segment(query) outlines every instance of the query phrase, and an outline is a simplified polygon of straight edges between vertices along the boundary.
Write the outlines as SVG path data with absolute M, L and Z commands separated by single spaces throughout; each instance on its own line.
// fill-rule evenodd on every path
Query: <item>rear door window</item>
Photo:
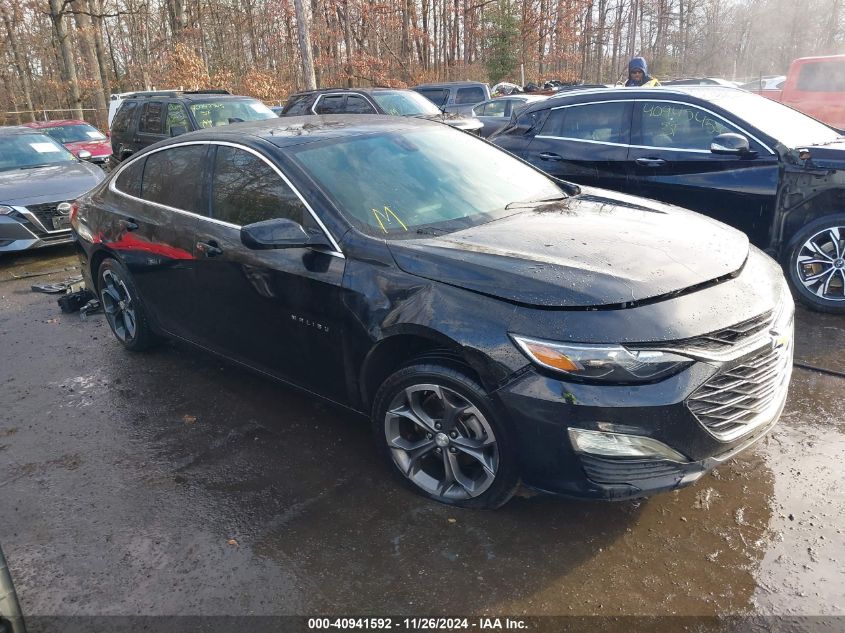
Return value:
M 303 225 L 307 218 L 307 211 L 299 198 L 277 173 L 264 160 L 253 154 L 242 149 L 228 146 L 218 146 L 214 166 L 212 181 L 212 217 L 238 226 L 243 226 L 268 219 L 284 218 L 292 220 Z
M 146 200 L 178 209 L 207 216 L 207 198 L 204 194 L 202 166 L 207 149 L 207 145 L 189 145 L 160 151 L 147 155 L 142 182 L 141 197 Z
M 542 129 L 542 135 L 570 139 L 612 143 L 627 143 L 629 123 L 628 106 L 627 102 L 606 102 L 565 107 L 552 110 Z
M 123 169 L 120 174 L 116 179 L 114 185 L 117 190 L 126 194 L 136 197 L 141 197 L 141 184 L 145 158 L 141 158 L 133 162 Z
M 803 63 L 800 67 L 797 83 L 797 90 L 807 92 L 845 92 L 845 60 L 835 60 L 835 61 Z
M 459 88 L 457 91 L 457 95 L 455 101 L 456 104 L 474 104 L 483 101 L 487 96 L 484 91 L 480 86 L 469 87 Z
M 139 126 L 139 132 L 157 134 L 162 134 L 163 104 L 160 102 L 149 102 L 144 104 Z
M 374 114 L 375 110 L 367 100 L 361 96 L 357 95 L 348 95 L 344 111 L 351 114 Z
M 325 114 L 342 113 L 345 95 L 325 95 L 320 97 L 315 108 L 315 112 L 322 115 Z
M 190 131 L 191 127 L 185 107 L 179 103 L 169 103 L 168 105 L 165 134 L 172 136 L 173 134 L 172 129 L 175 127 L 183 127 L 185 132 Z
M 498 100 L 489 102 L 485 106 L 484 104 L 482 115 L 490 117 L 504 117 L 506 113 L 507 100 Z

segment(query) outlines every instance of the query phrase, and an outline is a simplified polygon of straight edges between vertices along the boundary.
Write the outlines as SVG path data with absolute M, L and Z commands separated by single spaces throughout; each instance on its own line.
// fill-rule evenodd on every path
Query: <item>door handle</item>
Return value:
M 223 254 L 223 251 L 219 247 L 216 241 L 211 240 L 208 242 L 196 242 L 196 249 L 207 257 L 216 257 Z
M 644 157 L 642 158 L 638 158 L 635 160 L 636 164 L 643 166 L 656 168 L 662 166 L 667 162 L 663 159 L 657 158 L 648 158 Z
M 556 161 L 560 161 L 564 159 L 558 154 L 547 152 L 539 153 L 539 157 L 543 160 Z
M 119 219 L 118 224 L 124 231 L 133 231 L 138 230 L 139 226 L 133 219 L 130 218 L 126 219 Z

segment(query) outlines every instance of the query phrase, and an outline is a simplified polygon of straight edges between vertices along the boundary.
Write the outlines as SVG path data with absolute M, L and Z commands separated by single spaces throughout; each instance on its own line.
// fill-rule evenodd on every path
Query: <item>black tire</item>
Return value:
M 100 264 L 97 276 L 98 296 L 110 327 L 115 336 L 123 346 L 132 351 L 143 351 L 156 344 L 160 340 L 151 328 L 147 312 L 130 273 L 120 262 L 112 258 L 107 258 Z
M 811 309 L 822 312 L 838 314 L 845 314 L 845 214 L 833 214 L 818 219 L 801 228 L 793 237 L 787 249 L 784 264 L 787 279 L 796 299 Z
M 519 484 L 517 454 L 509 428 L 497 405 L 489 396 L 482 386 L 456 363 L 421 360 L 402 367 L 386 379 L 376 394 L 373 405 L 372 428 L 379 451 L 391 469 L 405 484 L 418 493 L 444 504 L 466 508 L 491 509 L 500 507 L 512 497 Z M 426 415 L 416 416 L 417 422 L 404 415 L 389 415 L 389 411 L 422 411 Z M 395 443 L 400 443 L 413 451 L 398 447 Z

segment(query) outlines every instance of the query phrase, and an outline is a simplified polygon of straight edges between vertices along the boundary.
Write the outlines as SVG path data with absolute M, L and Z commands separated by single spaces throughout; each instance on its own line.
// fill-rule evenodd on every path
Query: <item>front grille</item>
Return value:
M 740 323 L 701 336 L 679 341 L 674 341 L 672 345 L 695 351 L 710 352 L 718 352 L 728 350 L 737 345 L 741 345 L 768 327 L 772 317 L 772 312 L 770 311 Z
M 60 215 L 57 209 L 60 202 L 56 202 L 52 203 L 49 203 L 37 205 L 27 205 L 27 209 L 35 215 L 44 227 L 49 231 L 53 231 L 53 225 L 52 218 Z
M 687 401 L 688 408 L 714 436 L 723 441 L 730 441 L 748 433 L 771 419 L 764 415 L 782 397 L 787 385 L 792 359 L 792 339 L 786 345 L 773 349 L 767 349 L 718 374 L 696 390 Z

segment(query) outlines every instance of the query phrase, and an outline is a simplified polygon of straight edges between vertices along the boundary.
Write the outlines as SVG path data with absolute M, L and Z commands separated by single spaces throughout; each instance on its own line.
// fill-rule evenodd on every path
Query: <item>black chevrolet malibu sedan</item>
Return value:
M 87 282 L 98 293 L 117 339 L 130 350 L 143 350 L 161 336 L 178 338 L 370 417 L 377 444 L 391 468 L 414 489 L 440 502 L 469 507 L 496 507 L 506 502 L 520 481 L 534 488 L 575 496 L 615 499 L 636 497 L 688 484 L 764 435 L 780 417 L 791 369 L 793 304 L 778 265 L 751 245 L 743 233 L 695 213 L 638 198 L 556 181 L 478 138 L 435 123 L 394 116 L 296 117 L 242 124 L 184 135 L 136 154 L 76 204 L 72 221 Z

